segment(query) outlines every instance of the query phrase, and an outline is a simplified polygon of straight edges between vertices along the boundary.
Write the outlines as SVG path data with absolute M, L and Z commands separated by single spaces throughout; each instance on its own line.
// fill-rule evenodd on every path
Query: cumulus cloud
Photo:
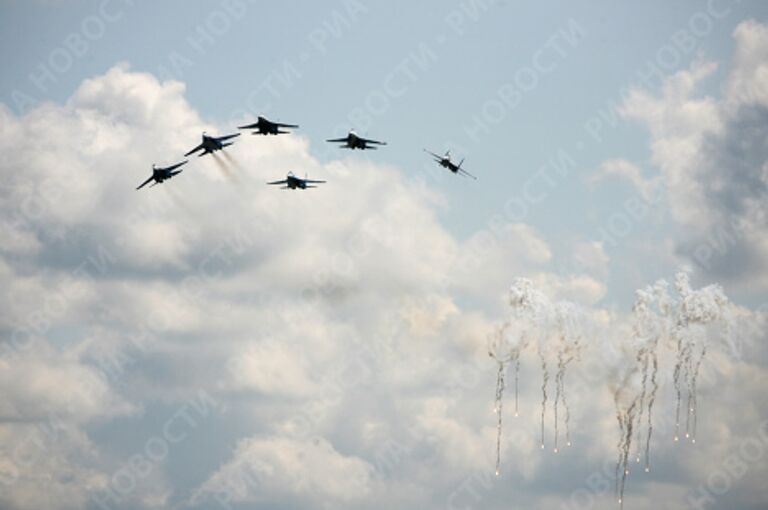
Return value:
M 606 255 L 600 243 L 580 242 L 573 245 L 574 273 L 552 273 L 553 249 L 543 233 L 526 223 L 506 224 L 459 240 L 439 223 L 434 205 L 445 199 L 411 181 L 400 169 L 357 156 L 322 163 L 313 157 L 311 143 L 299 133 L 282 137 L 241 137 L 225 156 L 193 159 L 173 181 L 137 192 L 133 189 L 149 175 L 151 164 L 171 164 L 198 142 L 201 131 L 224 132 L 232 128 L 205 121 L 185 99 L 183 83 L 159 80 L 122 64 L 84 83 L 64 105 L 44 104 L 19 118 L 0 104 L 0 153 L 4 154 L 0 233 L 9 235 L 0 257 L 0 326 L 9 340 L 2 344 L 0 382 L 15 389 L 0 396 L 0 501 L 2 508 L 87 508 L 109 500 L 116 508 L 217 507 L 217 497 L 242 505 L 353 507 L 442 507 L 467 495 L 455 493 L 466 480 L 491 468 L 493 367 L 488 365 L 486 336 L 503 309 L 506 287 L 515 276 L 527 275 L 552 298 L 595 304 L 605 295 Z M 535 449 L 533 412 L 539 397 L 536 386 L 523 386 L 520 405 L 530 413 L 517 434 L 505 435 L 506 456 L 530 456 Z M 263 185 L 290 170 L 330 181 L 326 185 L 307 192 L 285 192 Z M 553 461 L 542 456 L 508 471 L 532 484 Z M 580 419 L 578 407 L 601 410 L 603 397 L 592 403 L 586 392 L 573 396 L 574 420 Z M 204 407 L 184 404 L 202 391 L 216 403 Z M 536 374 L 538 360 L 525 358 L 523 370 Z M 14 449 L 15 444 L 35 444 L 34 455 Z M 540 502 L 535 486 L 525 498 Z M 608 436 L 614 425 L 609 419 L 601 430 Z M 681 121 L 682 131 L 699 121 Z
M 44 104 L 19 118 L 0 104 L 0 142 L 4 147 L 2 202 L 4 242 L 0 273 L 5 288 L 2 325 L 11 340 L 4 345 L 0 377 L 6 383 L 23 378 L 26 384 L 0 398 L 0 413 L 17 424 L 5 428 L 6 438 L 29 433 L 55 415 L 73 432 L 57 441 L 72 469 L 82 469 L 79 477 L 66 478 L 72 502 L 107 494 L 121 502 L 149 506 L 151 501 L 183 496 L 184 489 L 169 487 L 164 469 L 156 469 L 139 485 L 154 494 L 117 490 L 122 457 L 88 438 L 88 429 L 105 420 L 115 420 L 109 434 L 126 434 L 120 417 L 138 421 L 146 438 L 158 433 L 142 415 L 173 406 L 201 389 L 217 395 L 223 409 L 254 425 L 245 436 L 232 433 L 229 445 L 240 442 L 227 467 L 206 466 L 209 486 L 248 458 L 267 457 L 276 477 L 269 482 L 278 492 L 343 501 L 362 498 L 369 491 L 371 469 L 366 460 L 340 453 L 333 441 L 354 448 L 338 435 L 346 408 L 360 406 L 377 387 L 420 394 L 442 384 L 451 364 L 442 354 L 441 343 L 472 359 L 481 357 L 488 320 L 481 311 L 460 314 L 456 295 L 495 303 L 511 277 L 533 269 L 554 288 L 574 289 L 584 285 L 546 273 L 552 256 L 545 240 L 531 226 L 513 223 L 486 237 L 458 240 L 438 223 L 434 205 L 445 199 L 407 179 L 397 168 L 353 157 L 322 164 L 312 157 L 310 142 L 299 134 L 277 138 L 242 138 L 223 156 L 194 159 L 174 180 L 136 193 L 133 188 L 150 174 L 152 164 L 171 164 L 198 141 L 201 131 L 223 132 L 232 128 L 205 122 L 185 100 L 183 83 L 159 80 L 120 63 L 103 75 L 86 80 L 64 105 Z M 376 459 L 376 445 L 367 441 L 373 426 L 396 433 L 393 408 L 398 402 L 390 396 L 370 419 L 349 425 L 365 456 Z M 6 503 L 15 508 L 56 506 L 22 497 L 35 483 L 34 469 L 18 470 L 12 455 L 4 470 L 17 471 Z M 282 192 L 262 184 L 291 170 L 329 180 L 329 184 L 310 192 Z M 293 464 L 307 449 L 311 467 Z M 234 404 L 241 398 L 253 404 L 246 412 Z M 87 458 L 66 453 L 79 448 L 89 452 Z M 311 414 L 309 418 L 292 410 L 297 405 Z M 309 442 L 303 435 L 311 431 L 318 439 Z M 419 442 L 424 430 L 407 441 Z
M 655 202 L 655 196 L 659 183 L 658 177 L 651 178 L 644 176 L 642 169 L 630 162 L 622 159 L 605 160 L 596 171 L 589 177 L 589 182 L 592 186 L 609 177 L 625 180 L 633 186 L 644 200 L 651 203 Z
M 299 504 L 333 508 L 335 504 L 359 501 L 369 493 L 372 481 L 372 466 L 358 458 L 342 455 L 327 441 L 321 438 L 298 440 L 281 437 L 252 438 L 241 441 L 233 453 L 233 458 L 213 474 L 203 485 L 193 500 L 193 504 L 208 498 L 221 503 L 250 503 L 288 505 L 292 502 Z
M 753 292 L 764 291 L 768 282 L 765 278 L 767 266 L 766 193 L 768 189 L 768 155 L 765 140 L 768 135 L 768 74 L 765 60 L 768 53 L 768 28 L 756 21 L 744 21 L 734 30 L 735 54 L 730 66 L 723 95 L 719 98 L 702 96 L 698 91 L 702 82 L 712 75 L 717 66 L 712 62 L 697 61 L 687 70 L 680 71 L 667 79 L 659 95 L 637 89 L 628 96 L 620 110 L 626 118 L 642 123 L 650 130 L 652 162 L 660 171 L 659 181 L 645 179 L 636 167 L 621 161 L 605 161 L 598 175 L 619 175 L 631 181 L 643 195 L 650 193 L 657 183 L 663 187 L 672 218 L 680 227 L 676 250 L 713 279 L 724 280 Z

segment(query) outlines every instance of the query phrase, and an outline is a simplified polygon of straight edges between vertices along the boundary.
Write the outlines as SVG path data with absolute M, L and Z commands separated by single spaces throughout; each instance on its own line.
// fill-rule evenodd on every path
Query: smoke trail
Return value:
M 679 422 L 681 398 L 681 394 L 680 379 L 683 360 L 683 336 L 681 331 L 677 330 L 675 333 L 677 337 L 677 356 L 673 374 L 673 383 L 676 394 L 675 428 L 674 440 L 678 442 L 679 436 Z
M 236 164 L 234 159 L 228 152 L 224 151 L 223 151 L 221 153 L 223 157 L 233 164 Z
M 690 420 L 693 409 L 692 408 L 692 373 L 693 369 L 692 365 L 693 363 L 691 350 L 689 351 L 686 357 L 684 366 L 685 368 L 685 376 L 687 387 L 686 413 L 685 434 L 686 439 L 690 438 Z
M 702 362 L 707 352 L 706 342 L 703 346 L 694 368 L 691 383 L 692 404 L 690 408 L 691 409 L 693 424 L 692 422 L 691 439 L 694 444 L 695 442 L 697 423 L 697 397 L 696 390 L 698 373 Z
M 195 211 L 187 200 L 173 185 L 165 186 L 164 187 L 167 193 L 167 195 L 174 204 L 176 206 L 183 210 L 190 216 L 197 216 L 197 211 Z
M 240 183 L 240 175 L 246 174 L 244 168 L 237 157 L 228 153 L 229 152 L 222 151 L 224 158 L 232 165 L 236 168 L 238 172 L 233 173 L 234 178 Z
M 560 398 L 560 387 L 561 389 L 560 381 L 562 374 L 563 367 L 562 352 L 558 352 L 558 367 L 555 379 L 555 397 L 553 409 L 554 411 L 554 453 L 558 452 L 559 435 L 558 412 L 558 406 Z
M 619 504 L 623 509 L 624 494 L 627 476 L 629 475 L 628 462 L 630 452 L 634 418 L 634 410 L 638 400 L 635 399 L 627 410 L 625 420 L 624 418 L 625 429 L 625 435 L 622 450 L 622 469 L 619 491 Z
M 520 354 L 513 349 L 507 352 L 505 338 L 509 324 L 503 324 L 489 336 L 489 342 L 488 353 L 498 364 L 494 411 L 497 415 L 496 467 L 495 472 L 498 477 L 500 473 L 500 464 L 501 442 L 503 421 L 503 394 L 505 387 L 504 372 L 506 367 L 510 361 Z
M 235 180 L 235 176 L 220 157 L 216 153 L 212 153 L 212 158 L 222 175 L 228 180 L 233 181 Z
M 519 375 L 520 363 L 519 352 L 516 358 L 515 371 L 515 417 L 517 417 L 519 413 L 519 393 L 518 389 L 519 383 Z
M 648 348 L 643 348 L 638 351 L 637 360 L 642 365 L 641 391 L 640 398 L 639 396 L 640 407 L 637 420 L 639 425 L 642 421 L 647 391 L 647 384 L 649 363 Z M 640 463 L 640 446 L 642 442 L 642 427 L 638 425 L 637 430 L 636 445 L 637 451 L 636 458 L 636 462 Z
M 549 378 L 549 373 L 546 360 L 543 353 L 540 352 L 542 370 L 543 376 L 541 389 L 542 393 L 541 412 L 541 447 L 543 450 L 545 443 L 545 434 L 544 432 L 545 428 L 544 424 L 546 404 L 548 399 L 547 392 L 547 386 Z
M 571 447 L 570 430 L 570 409 L 566 397 L 565 387 L 564 383 L 564 379 L 565 373 L 563 372 L 561 379 L 561 398 L 565 411 L 565 418 L 566 440 L 566 445 Z
M 501 446 L 502 424 L 503 395 L 504 385 L 504 363 L 498 362 L 497 384 L 495 406 L 494 410 L 497 415 L 497 431 L 496 454 L 496 463 L 495 472 L 496 476 L 500 476 L 500 452 Z
M 237 169 L 238 173 L 242 174 L 245 173 L 244 168 L 240 161 L 236 156 L 232 155 L 227 152 L 221 152 L 226 160 Z M 237 174 L 234 175 L 237 177 Z
M 622 455 L 624 436 L 624 421 L 619 402 L 619 396 L 620 390 L 617 390 L 614 394 L 614 399 L 616 407 L 616 416 L 620 431 L 619 440 L 616 447 L 618 452 L 618 456 L 615 468 L 614 481 L 615 481 L 614 494 L 618 499 L 619 493 L 619 470 L 621 466 Z
M 558 370 L 555 377 L 556 395 L 554 406 L 555 424 L 555 442 L 554 451 L 559 452 L 559 438 L 558 415 L 558 403 L 561 401 L 565 412 L 565 418 L 564 423 L 566 430 L 566 442 L 567 446 L 571 446 L 570 437 L 570 430 L 569 426 L 570 418 L 570 410 L 566 398 L 564 381 L 567 365 L 574 359 L 574 355 L 570 352 L 570 348 L 566 347 L 565 350 L 558 353 Z M 570 354 L 566 359 L 565 354 Z
M 565 397 L 565 385 L 564 383 L 560 393 L 560 397 L 563 401 L 563 406 L 565 409 L 565 446 L 571 446 L 571 409 L 568 405 L 568 401 Z M 561 379 L 561 384 L 564 377 L 565 377 L 565 373 Z
M 623 508 L 624 495 L 627 477 L 630 473 L 628 468 L 634 425 L 636 408 L 640 397 L 636 395 L 627 408 L 623 412 L 621 402 L 622 388 L 626 386 L 627 380 L 622 384 L 614 393 L 614 397 L 620 432 L 620 436 L 618 444 L 618 457 L 615 469 L 615 494 L 617 495 L 619 504 Z
M 645 471 L 650 472 L 650 443 L 653 430 L 652 419 L 652 412 L 658 387 L 657 377 L 658 367 L 658 358 L 654 348 L 652 352 L 652 361 L 653 369 L 651 375 L 651 383 L 652 387 L 647 407 L 647 430 L 645 450 Z

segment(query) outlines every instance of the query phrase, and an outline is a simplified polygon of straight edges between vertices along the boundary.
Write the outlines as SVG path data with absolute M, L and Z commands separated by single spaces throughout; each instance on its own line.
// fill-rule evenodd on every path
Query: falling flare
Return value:
M 647 409 L 647 429 L 645 451 L 645 467 L 647 472 L 650 468 L 650 444 L 653 431 L 652 418 L 652 413 L 656 395 L 658 388 L 657 376 L 658 368 L 658 360 L 655 348 L 658 341 L 658 336 L 654 342 L 652 353 L 652 364 L 653 368 L 651 378 L 652 389 L 649 398 Z
M 544 357 L 543 353 L 540 353 L 542 365 L 542 372 L 543 372 L 541 389 L 542 393 L 541 410 L 541 418 L 540 422 L 541 434 L 541 438 L 542 448 L 544 447 L 545 429 L 545 423 L 544 425 L 546 405 L 548 400 L 547 391 L 547 386 L 549 378 L 549 374 L 546 361 Z
M 502 409 L 503 401 L 504 379 L 504 362 L 499 362 L 497 378 L 496 400 L 495 411 L 497 415 L 497 428 L 496 457 L 496 470 L 498 473 L 500 466 L 500 454 L 501 446 L 502 424 Z
M 496 387 L 494 411 L 497 416 L 496 466 L 496 471 L 500 471 L 501 442 L 503 423 L 503 394 L 505 387 L 505 383 L 504 374 L 506 367 L 519 353 L 514 350 L 505 354 L 501 352 L 503 348 L 503 343 L 508 325 L 505 324 L 498 328 L 489 338 L 489 355 L 497 361 L 497 383 Z
M 519 383 L 519 372 L 520 366 L 519 351 L 516 356 L 515 373 L 515 417 L 519 416 L 518 415 L 519 407 L 519 389 L 518 391 Z
M 659 387 L 659 356 L 667 351 L 659 348 L 670 344 L 674 352 L 672 376 L 675 396 L 674 442 L 679 442 L 683 436 L 694 444 L 696 440 L 698 406 L 697 397 L 697 377 L 707 352 L 707 342 L 711 323 L 722 322 L 726 329 L 723 335 L 728 335 L 730 330 L 729 303 L 719 286 L 713 285 L 697 290 L 690 289 L 687 275 L 679 273 L 674 281 L 678 297 L 671 297 L 667 292 L 667 283 L 662 280 L 647 288 L 638 290 L 633 310 L 632 337 L 619 345 L 617 360 L 622 364 L 610 367 L 617 378 L 610 381 L 616 408 L 616 417 L 620 433 L 616 445 L 615 496 L 622 508 L 632 457 L 648 474 L 651 469 L 650 448 L 653 435 L 653 411 Z M 520 354 L 530 341 L 534 341 L 542 370 L 540 426 L 540 446 L 543 451 L 546 445 L 545 427 L 547 406 L 552 395 L 554 438 L 553 452 L 557 454 L 561 448 L 560 428 L 564 425 L 564 438 L 567 446 L 571 446 L 569 422 L 570 414 L 564 383 L 567 365 L 579 356 L 579 345 L 582 331 L 577 314 L 572 313 L 575 307 L 566 303 L 553 304 L 533 289 L 530 280 L 517 279 L 510 290 L 511 318 L 505 325 L 510 331 L 497 334 L 489 353 L 497 362 L 497 444 L 496 473 L 500 474 L 500 449 L 502 426 L 502 402 L 505 372 L 510 362 L 515 362 L 515 417 L 519 415 L 519 384 Z M 549 389 L 550 374 L 553 378 L 554 392 Z M 683 430 L 682 406 L 685 405 L 685 425 Z M 626 331 L 623 327 L 614 331 Z
M 636 411 L 639 401 L 639 395 L 635 396 L 625 407 L 622 403 L 622 397 L 626 394 L 623 390 L 623 385 L 615 391 L 614 397 L 617 413 L 617 420 L 619 424 L 620 432 L 620 438 L 618 446 L 618 461 L 615 469 L 616 477 L 616 484 L 615 489 L 620 500 L 623 499 L 626 484 L 626 480 L 629 473 L 628 465 L 633 435 L 633 428 L 636 418 Z

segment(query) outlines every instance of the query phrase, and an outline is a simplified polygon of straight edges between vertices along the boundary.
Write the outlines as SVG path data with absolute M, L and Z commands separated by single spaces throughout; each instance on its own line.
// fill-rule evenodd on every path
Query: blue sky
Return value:
M 0 332 L 0 385 L 0 508 L 384 508 L 615 508 L 612 473 L 617 436 L 615 412 L 625 412 L 640 383 L 637 352 L 665 322 L 654 315 L 638 327 L 635 290 L 664 277 L 675 300 L 674 321 L 698 320 L 716 308 L 718 323 L 685 330 L 695 351 L 710 342 L 699 383 L 702 412 L 698 443 L 671 444 L 676 336 L 659 333 L 660 388 L 653 473 L 629 478 L 627 508 L 646 508 L 662 497 L 670 508 L 764 508 L 766 464 L 744 453 L 745 444 L 765 446 L 766 316 L 768 297 L 768 172 L 768 5 L 761 1 L 529 2 L 474 0 L 407 2 L 130 1 L 0 1 L 0 197 Z M 508 291 L 526 278 L 548 316 L 521 355 L 520 420 L 511 418 L 510 385 L 503 400 L 502 476 L 491 483 L 497 418 L 491 413 L 496 364 L 488 358 L 487 336 L 505 319 L 513 326 L 502 348 L 516 350 L 524 322 Z M 172 182 L 135 192 L 154 164 L 173 163 L 198 142 L 201 131 L 227 133 L 259 114 L 302 126 L 291 135 L 265 138 L 243 134 L 225 154 L 195 159 Z M 575 450 L 551 453 L 552 396 L 546 411 L 546 451 L 539 450 L 540 360 L 554 365 L 566 347 L 581 354 L 568 373 Z M 350 153 L 323 142 L 350 129 L 390 143 L 377 151 Z M 263 185 L 290 170 L 329 181 L 318 189 L 285 192 Z M 450 150 L 478 180 L 447 174 L 421 150 Z M 581 348 L 571 345 L 573 331 L 556 328 L 562 310 L 577 310 Z M 729 473 L 727 492 L 711 484 L 729 458 L 748 466 L 743 475 Z M 672 283 L 680 269 L 690 272 L 694 293 Z M 721 315 L 720 289 L 732 301 Z M 720 321 L 734 326 L 720 336 Z

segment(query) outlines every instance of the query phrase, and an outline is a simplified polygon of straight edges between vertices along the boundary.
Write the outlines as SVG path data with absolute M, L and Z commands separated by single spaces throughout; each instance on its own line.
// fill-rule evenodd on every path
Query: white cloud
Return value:
M 651 203 L 655 202 L 655 196 L 660 183 L 658 177 L 652 178 L 645 177 L 642 170 L 636 165 L 628 161 L 621 159 L 605 160 L 597 170 L 589 178 L 589 183 L 593 185 L 607 178 L 612 177 L 625 180 L 634 187 L 645 201 Z
M 135 186 L 147 177 L 152 163 L 171 163 L 198 141 L 200 131 L 226 131 L 204 123 L 184 98 L 184 85 L 131 71 L 123 64 L 85 82 L 64 106 L 46 104 L 19 118 L 2 108 L 2 144 L 12 144 L 4 167 L 3 213 L 14 219 L 0 273 L 8 290 L 2 321 L 23 342 L 9 346 L 1 377 L 8 382 L 26 374 L 23 391 L 3 395 L 0 406 L 6 416 L 29 421 L 29 427 L 66 408 L 65 421 L 82 441 L 88 442 L 84 429 L 98 420 L 179 400 L 202 387 L 227 398 L 264 398 L 274 409 L 255 407 L 254 416 L 272 415 L 267 432 L 296 434 L 297 425 L 333 436 L 350 396 L 378 382 L 417 395 L 441 381 L 446 364 L 437 342 L 446 342 L 475 357 L 480 351 L 488 321 L 480 314 L 460 313 L 452 292 L 483 297 L 504 291 L 508 279 L 533 267 L 543 275 L 552 256 L 546 242 L 529 225 L 506 225 L 501 238 L 484 247 L 480 238 L 458 242 L 438 223 L 433 206 L 443 198 L 409 182 L 397 169 L 356 158 L 321 164 L 311 156 L 309 142 L 299 134 L 269 139 L 242 137 L 225 155 L 192 160 L 183 173 L 161 186 L 134 192 Z M 323 475 L 306 487 L 284 472 L 279 491 L 324 494 L 330 501 L 366 495 L 370 468 L 364 461 L 338 453 L 331 442 L 289 447 L 310 449 L 318 456 L 313 467 L 335 462 L 343 479 L 349 469 L 360 481 L 343 480 L 337 489 Z M 89 442 L 90 458 L 80 467 L 91 476 L 101 469 L 99 481 L 78 486 L 78 502 L 108 483 L 105 478 L 119 461 Z M 262 184 L 290 170 L 329 180 L 326 186 L 307 192 L 282 192 Z M 245 455 L 270 451 L 277 469 L 292 470 L 291 459 L 279 454 L 286 439 L 267 440 L 258 435 L 240 449 Z M 297 419 L 283 400 L 299 404 L 309 399 L 321 403 L 309 424 Z M 142 484 L 163 500 L 172 491 L 161 471 Z M 22 498 L 13 496 L 13 507 L 26 508 Z M 392 417 L 382 413 L 378 423 L 391 425 Z M 462 260 L 474 263 L 470 272 L 461 266 Z M 19 491 L 32 477 L 11 486 Z M 145 505 L 139 493 L 126 496 Z
M 183 83 L 162 82 L 121 65 L 84 83 L 65 106 L 46 104 L 20 118 L 0 107 L 0 152 L 9 156 L 3 167 L 2 215 L 14 218 L 0 264 L 3 330 L 18 333 L 0 361 L 2 387 L 24 381 L 18 390 L 0 395 L 0 411 L 20 423 L 2 425 L 0 473 L 11 473 L 21 466 L 8 447 L 41 426 L 51 413 L 62 414 L 67 431 L 3 489 L 3 508 L 58 508 L 59 499 L 84 508 L 113 483 L 111 476 L 156 435 L 164 411 L 203 388 L 220 403 L 210 420 L 196 424 L 206 443 L 173 445 L 170 456 L 157 464 L 138 489 L 120 495 L 123 505 L 137 508 L 214 500 L 224 487 L 232 500 L 248 504 L 287 502 L 296 506 L 377 507 L 395 502 L 412 507 L 439 507 L 465 478 L 492 466 L 494 422 L 491 411 L 494 368 L 485 351 L 485 339 L 512 277 L 528 275 L 553 298 L 592 304 L 604 297 L 607 257 L 600 243 L 575 242 L 572 256 L 580 269 L 575 275 L 552 273 L 553 249 L 540 231 L 526 224 L 510 224 L 460 241 L 437 221 L 435 191 L 416 187 L 396 168 L 367 159 L 348 158 L 323 164 L 312 157 L 310 142 L 299 133 L 279 138 L 241 137 L 224 158 L 197 158 L 169 183 L 136 192 L 134 187 L 148 176 L 151 163 L 171 163 L 198 141 L 200 131 L 223 132 L 230 127 L 208 125 L 186 101 Z M 528 416 L 504 440 L 505 458 L 532 457 L 512 471 L 532 483 L 551 459 L 535 454 L 538 387 L 527 380 L 521 389 L 521 404 Z M 329 180 L 327 185 L 305 192 L 283 192 L 263 185 L 290 170 Z M 538 378 L 538 360 L 525 358 L 523 370 Z M 574 417 L 590 399 L 585 395 L 573 395 Z M 53 487 L 47 500 L 39 487 Z
M 340 454 L 332 445 L 322 438 L 316 438 L 300 440 L 282 437 L 244 439 L 236 448 L 230 461 L 219 469 L 202 485 L 193 502 L 205 501 L 206 497 L 225 504 L 238 503 L 285 504 L 292 501 L 305 505 L 309 504 L 323 508 L 333 508 L 335 504 L 359 501 L 369 494 L 372 482 L 372 467 L 361 459 Z
M 662 188 L 673 220 L 680 228 L 675 248 L 677 252 L 708 276 L 754 294 L 768 288 L 767 269 L 766 194 L 768 190 L 768 154 L 765 147 L 768 112 L 768 65 L 765 61 L 768 54 L 768 29 L 756 21 L 746 21 L 739 24 L 734 33 L 736 49 L 728 74 L 727 85 L 722 98 L 702 97 L 698 91 L 703 80 L 711 76 L 717 67 L 714 63 L 697 60 L 689 69 L 675 73 L 666 80 L 659 95 L 638 89 L 631 92 L 620 109 L 622 115 L 647 127 L 651 135 L 650 146 L 653 164 L 660 170 L 660 175 L 649 179 L 635 166 L 623 160 L 605 161 L 594 179 L 614 174 L 630 181 L 644 197 L 653 196 L 656 186 Z
M 605 251 L 603 242 L 596 241 L 586 242 L 577 243 L 573 248 L 573 262 L 575 267 L 579 268 L 589 274 L 604 280 L 608 273 L 610 262 L 610 258 Z
M 768 26 L 754 20 L 749 20 L 739 24 L 733 34 L 736 41 L 736 47 L 733 59 L 733 69 L 730 74 L 728 83 L 727 96 L 730 103 L 729 108 L 739 104 L 768 106 Z

